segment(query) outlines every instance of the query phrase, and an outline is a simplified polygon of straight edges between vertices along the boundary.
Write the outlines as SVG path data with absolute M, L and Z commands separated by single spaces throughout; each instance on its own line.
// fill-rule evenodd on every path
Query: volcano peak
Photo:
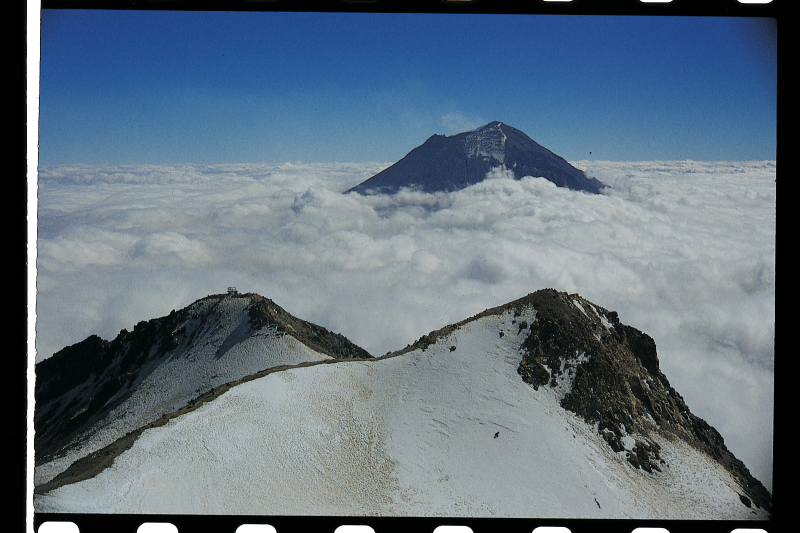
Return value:
M 514 179 L 520 179 L 527 176 L 542 177 L 561 187 L 593 193 L 598 193 L 606 186 L 596 179 L 587 177 L 583 171 L 574 167 L 561 157 L 538 144 L 521 131 L 499 121 L 493 121 L 477 129 L 450 136 L 434 135 L 395 164 L 347 191 L 363 194 L 382 193 L 395 193 L 403 187 L 426 192 L 456 191 L 484 180 L 490 171 L 502 165 L 513 173 Z

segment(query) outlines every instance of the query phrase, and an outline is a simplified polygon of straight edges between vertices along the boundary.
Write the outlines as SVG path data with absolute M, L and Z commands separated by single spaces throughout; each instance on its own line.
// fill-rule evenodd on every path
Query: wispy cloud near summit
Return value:
M 473 117 L 469 118 L 460 112 L 449 112 L 441 116 L 441 124 L 444 129 L 444 134 L 451 135 L 473 130 L 478 128 L 488 121 Z

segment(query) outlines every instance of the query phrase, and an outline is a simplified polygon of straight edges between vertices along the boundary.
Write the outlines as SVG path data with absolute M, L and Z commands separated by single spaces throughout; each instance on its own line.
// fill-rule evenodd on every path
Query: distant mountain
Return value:
M 427 192 L 459 190 L 484 180 L 491 170 L 503 166 L 511 172 L 516 180 L 526 176 L 544 177 L 558 186 L 597 194 L 605 185 L 596 179 L 587 177 L 584 172 L 572 166 L 564 159 L 538 144 L 521 131 L 500 122 L 494 121 L 476 130 L 451 136 L 434 135 L 395 164 L 347 191 L 363 194 L 378 193 L 396 193 L 402 186 Z
M 430 333 L 399 351 L 374 359 L 342 337 L 295 318 L 259 295 L 210 296 L 163 318 L 144 323 L 110 343 L 92 337 L 37 365 L 36 512 L 311 515 L 460 516 L 680 519 L 769 519 L 772 495 L 725 446 L 722 435 L 691 411 L 660 369 L 655 343 L 650 336 L 620 322 L 616 314 L 575 295 L 545 289 Z

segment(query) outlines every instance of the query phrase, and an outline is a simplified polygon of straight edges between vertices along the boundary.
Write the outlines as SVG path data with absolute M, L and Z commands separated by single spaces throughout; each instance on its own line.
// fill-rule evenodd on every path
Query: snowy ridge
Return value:
M 633 466 L 626 456 L 642 437 L 634 433 L 623 436 L 625 451 L 613 452 L 594 424 L 561 407 L 561 399 L 572 387 L 567 381 L 535 388 L 521 379 L 518 368 L 525 351 L 524 345 L 539 317 L 532 307 L 518 306 L 484 314 L 427 337 L 412 350 L 372 361 L 351 361 L 282 370 L 234 387 L 214 400 L 162 426 L 145 431 L 135 444 L 98 476 L 35 497 L 38 512 L 267 514 L 272 515 L 349 515 L 507 517 L 765 519 L 766 511 L 745 506 L 740 499 L 741 487 L 722 466 L 683 441 L 653 434 L 649 437 L 661 446 L 662 470 L 647 472 Z M 585 353 L 575 355 L 582 365 L 589 364 Z
M 35 469 L 35 485 L 47 482 L 70 466 L 73 462 L 106 446 L 130 432 L 185 406 L 193 399 L 211 389 L 271 367 L 330 359 L 327 355 L 315 352 L 291 336 L 279 333 L 275 327 L 255 328 L 250 325 L 248 311 L 253 299 L 247 296 L 240 297 L 220 296 L 201 299 L 187 308 L 186 317 L 173 329 L 172 348 L 158 358 L 156 345 L 151 346 L 147 364 L 140 371 L 136 380 L 124 386 L 104 403 L 108 405 L 121 398 L 125 398 L 86 433 L 79 436 L 66 454 Z M 79 391 L 70 393 L 70 397 L 80 395 Z

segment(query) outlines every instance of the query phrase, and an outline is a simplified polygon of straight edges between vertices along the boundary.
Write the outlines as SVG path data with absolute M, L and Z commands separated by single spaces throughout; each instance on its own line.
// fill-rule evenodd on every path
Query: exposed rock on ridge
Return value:
M 498 121 L 494 121 L 476 130 L 451 136 L 434 135 L 395 164 L 346 192 L 373 193 L 396 193 L 402 186 L 429 192 L 459 190 L 484 180 L 491 169 L 503 166 L 517 179 L 527 176 L 544 177 L 558 186 L 597 194 L 605 185 L 596 179 L 587 177 L 584 172 L 572 166 L 565 160 L 537 143 L 520 131 Z
M 343 335 L 329 331 L 325 328 L 297 318 L 293 316 L 278 306 L 272 300 L 250 293 L 253 303 L 249 308 L 250 322 L 254 327 L 259 329 L 269 326 L 275 327 L 279 333 L 292 335 L 312 349 L 336 359 L 367 358 L 372 357 L 367 351 L 352 343 Z

